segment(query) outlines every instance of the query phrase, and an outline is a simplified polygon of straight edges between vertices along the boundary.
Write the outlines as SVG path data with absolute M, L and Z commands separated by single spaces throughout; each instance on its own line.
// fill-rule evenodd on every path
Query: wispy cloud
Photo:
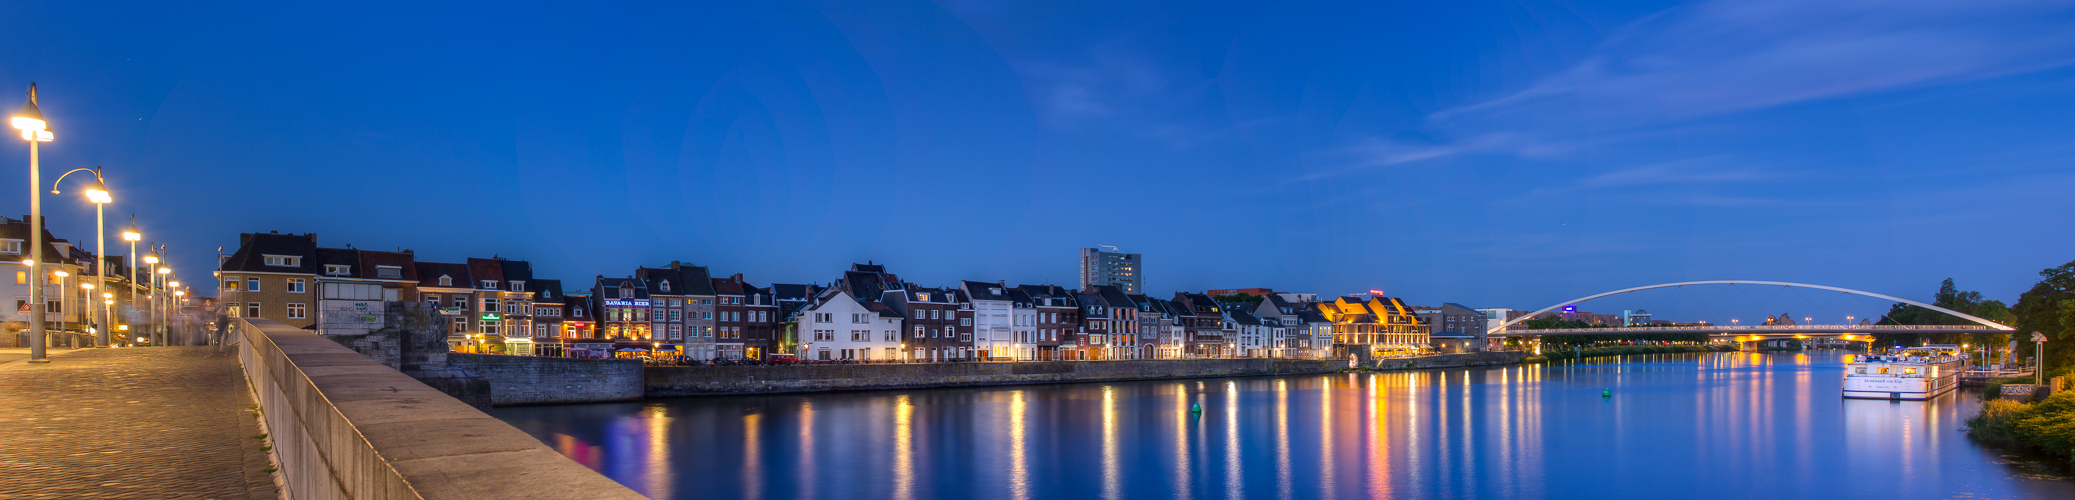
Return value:
M 1471 151 L 1535 155 L 1576 148 L 1552 146 L 1654 126 L 1809 101 L 1921 87 L 2050 69 L 2075 63 L 2075 4 L 2063 1 L 2016 0 L 1960 2 L 1845 0 L 1831 1 L 1759 0 L 1709 2 L 1666 11 L 1613 31 L 1610 37 L 1582 62 L 1508 95 L 1433 113 L 1428 119 L 1436 137 L 1464 137 L 1430 147 L 1437 155 L 1399 157 L 1422 160 Z

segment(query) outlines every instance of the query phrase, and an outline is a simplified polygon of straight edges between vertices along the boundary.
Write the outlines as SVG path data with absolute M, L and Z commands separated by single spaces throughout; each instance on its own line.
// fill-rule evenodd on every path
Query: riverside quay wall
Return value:
M 1058 383 L 1324 373 L 1350 368 L 1348 360 L 1231 359 L 1180 360 L 1060 361 L 1028 362 L 822 365 L 650 367 L 645 371 L 648 396 L 683 396 L 764 393 Z
M 1491 351 L 1435 356 L 1429 356 L 1409 358 L 1395 358 L 1377 359 L 1365 365 L 1366 368 L 1378 370 L 1406 370 L 1463 367 L 1509 365 L 1520 364 L 1528 353 L 1517 351 Z
M 376 360 L 336 342 L 298 328 L 263 319 L 236 319 L 237 353 L 270 438 L 284 497 L 299 500 L 356 499 L 457 499 L 502 498 L 639 499 L 635 492 L 565 457 L 524 432 Z
M 641 360 L 625 359 L 602 360 L 484 354 L 448 353 L 447 366 L 467 371 L 489 382 L 491 405 L 517 405 L 606 402 L 636 400 L 644 398 L 643 365 Z

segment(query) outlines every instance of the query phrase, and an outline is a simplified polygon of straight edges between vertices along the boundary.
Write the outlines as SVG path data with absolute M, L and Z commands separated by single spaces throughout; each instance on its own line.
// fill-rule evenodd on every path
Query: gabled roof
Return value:
M 498 260 L 470 258 L 466 260 L 470 274 L 475 278 L 470 282 L 469 287 L 478 287 L 481 281 L 494 281 L 498 283 L 495 289 L 505 289 L 503 283 L 504 279 L 502 266 Z
M 715 295 L 720 295 L 741 296 L 746 295 L 744 283 L 731 278 L 711 278 L 710 282 Z
M 1012 301 L 1006 293 L 1007 285 L 996 282 L 980 282 L 967 280 L 961 282 L 961 288 L 966 292 L 968 297 L 972 300 L 1001 301 Z
M 1096 294 L 1098 294 L 1107 305 L 1112 308 L 1124 308 L 1137 309 L 1137 303 L 1133 300 L 1117 286 L 1113 285 L 1096 285 L 1091 287 Z
M 314 232 L 302 235 L 270 233 L 242 233 L 240 237 L 241 243 L 239 249 L 221 263 L 218 269 L 223 271 L 316 274 L 319 268 L 316 259 L 316 241 Z M 265 255 L 276 255 L 301 257 L 297 266 L 267 266 L 264 259 Z M 19 233 L 26 242 L 27 223 L 23 222 Z M 46 255 L 57 255 L 51 247 L 46 247 Z
M 1028 292 L 1019 288 L 1006 288 L 1005 293 L 1011 301 L 1015 303 L 1015 307 L 1020 307 L 1025 308 L 1034 307 L 1036 301 Z
M 806 284 L 773 284 L 771 288 L 774 295 L 779 301 L 804 301 L 809 300 L 820 291 L 820 287 Z
M 562 303 L 566 298 L 562 289 L 561 281 L 557 279 L 537 279 L 529 282 L 529 290 L 535 292 L 535 303 Z
M 367 279 L 399 280 L 417 281 L 414 253 L 409 250 L 398 252 L 359 250 L 360 262 L 354 272 Z M 377 269 L 384 266 L 398 268 L 400 274 L 396 277 L 381 277 Z
M 521 260 L 507 260 L 499 259 L 501 276 L 505 282 L 522 282 L 529 283 L 534 280 L 530 262 Z
M 655 268 L 637 267 L 634 277 L 645 281 L 653 294 L 658 295 L 678 296 L 687 295 L 687 289 L 681 272 L 677 269 L 665 268 Z
M 607 278 L 602 276 L 597 278 L 594 293 L 601 299 L 646 299 L 650 298 L 646 282 L 642 280 L 631 278 Z M 633 297 L 617 296 L 621 291 L 630 288 L 633 293 Z
M 1241 325 L 1247 325 L 1260 326 L 1264 324 L 1260 319 L 1248 313 L 1242 308 L 1228 308 L 1225 312 L 1227 316 L 1235 323 Z
M 452 278 L 452 284 L 443 286 L 451 288 L 474 288 L 474 282 L 466 264 L 455 263 L 415 262 L 413 266 L 417 273 L 420 287 L 441 287 L 438 279 L 442 276 L 448 276 Z
M 359 278 L 360 265 L 358 251 L 351 249 L 316 248 L 314 252 L 315 268 L 319 276 L 334 276 L 325 272 L 327 266 L 339 265 L 348 267 L 348 272 L 336 277 L 353 278 Z
M 1030 295 L 1033 300 L 1037 302 L 1040 307 L 1066 307 L 1079 308 L 1079 302 L 1077 293 L 1056 285 L 1020 285 L 1018 289 Z M 1061 299 L 1058 304 L 1044 305 L 1044 299 Z
M 906 318 L 901 313 L 883 302 L 870 302 L 863 304 L 867 310 L 874 311 L 882 318 L 897 318 L 895 319 Z
M 1103 301 L 1099 294 L 1093 293 L 1082 293 L 1078 295 L 1080 303 L 1085 306 L 1100 305 L 1106 306 L 1098 311 L 1083 310 L 1083 314 L 1085 318 L 1107 318 L 1109 317 L 1107 304 Z

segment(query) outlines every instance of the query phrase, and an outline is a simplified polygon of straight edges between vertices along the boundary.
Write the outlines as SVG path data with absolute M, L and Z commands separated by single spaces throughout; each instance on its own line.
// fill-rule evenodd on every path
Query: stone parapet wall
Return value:
M 502 498 L 643 498 L 633 491 L 558 454 L 528 434 L 343 345 L 298 328 L 263 319 L 237 319 L 235 339 L 240 359 L 271 440 L 287 498 L 302 500 L 381 498 L 451 499 Z
M 603 360 L 481 354 L 447 353 L 448 366 L 463 370 L 489 382 L 492 405 L 554 404 L 622 401 L 643 399 L 644 393 L 644 379 L 642 362 L 638 360 L 607 359 Z

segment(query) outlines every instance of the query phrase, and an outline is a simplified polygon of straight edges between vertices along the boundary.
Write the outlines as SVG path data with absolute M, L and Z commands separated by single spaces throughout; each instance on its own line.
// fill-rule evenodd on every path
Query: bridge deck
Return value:
M 1573 329 L 1509 330 L 1495 334 L 1501 336 L 1621 335 L 1684 335 L 1703 334 L 1729 336 L 1749 335 L 1773 337 L 1792 337 L 1797 335 L 1816 336 L 1832 336 L 1850 334 L 1920 334 L 1943 333 L 2008 333 L 2008 331 L 1982 326 L 1956 326 L 1942 325 L 1928 326 L 1906 325 L 1835 325 L 1717 326 L 1595 328 Z

